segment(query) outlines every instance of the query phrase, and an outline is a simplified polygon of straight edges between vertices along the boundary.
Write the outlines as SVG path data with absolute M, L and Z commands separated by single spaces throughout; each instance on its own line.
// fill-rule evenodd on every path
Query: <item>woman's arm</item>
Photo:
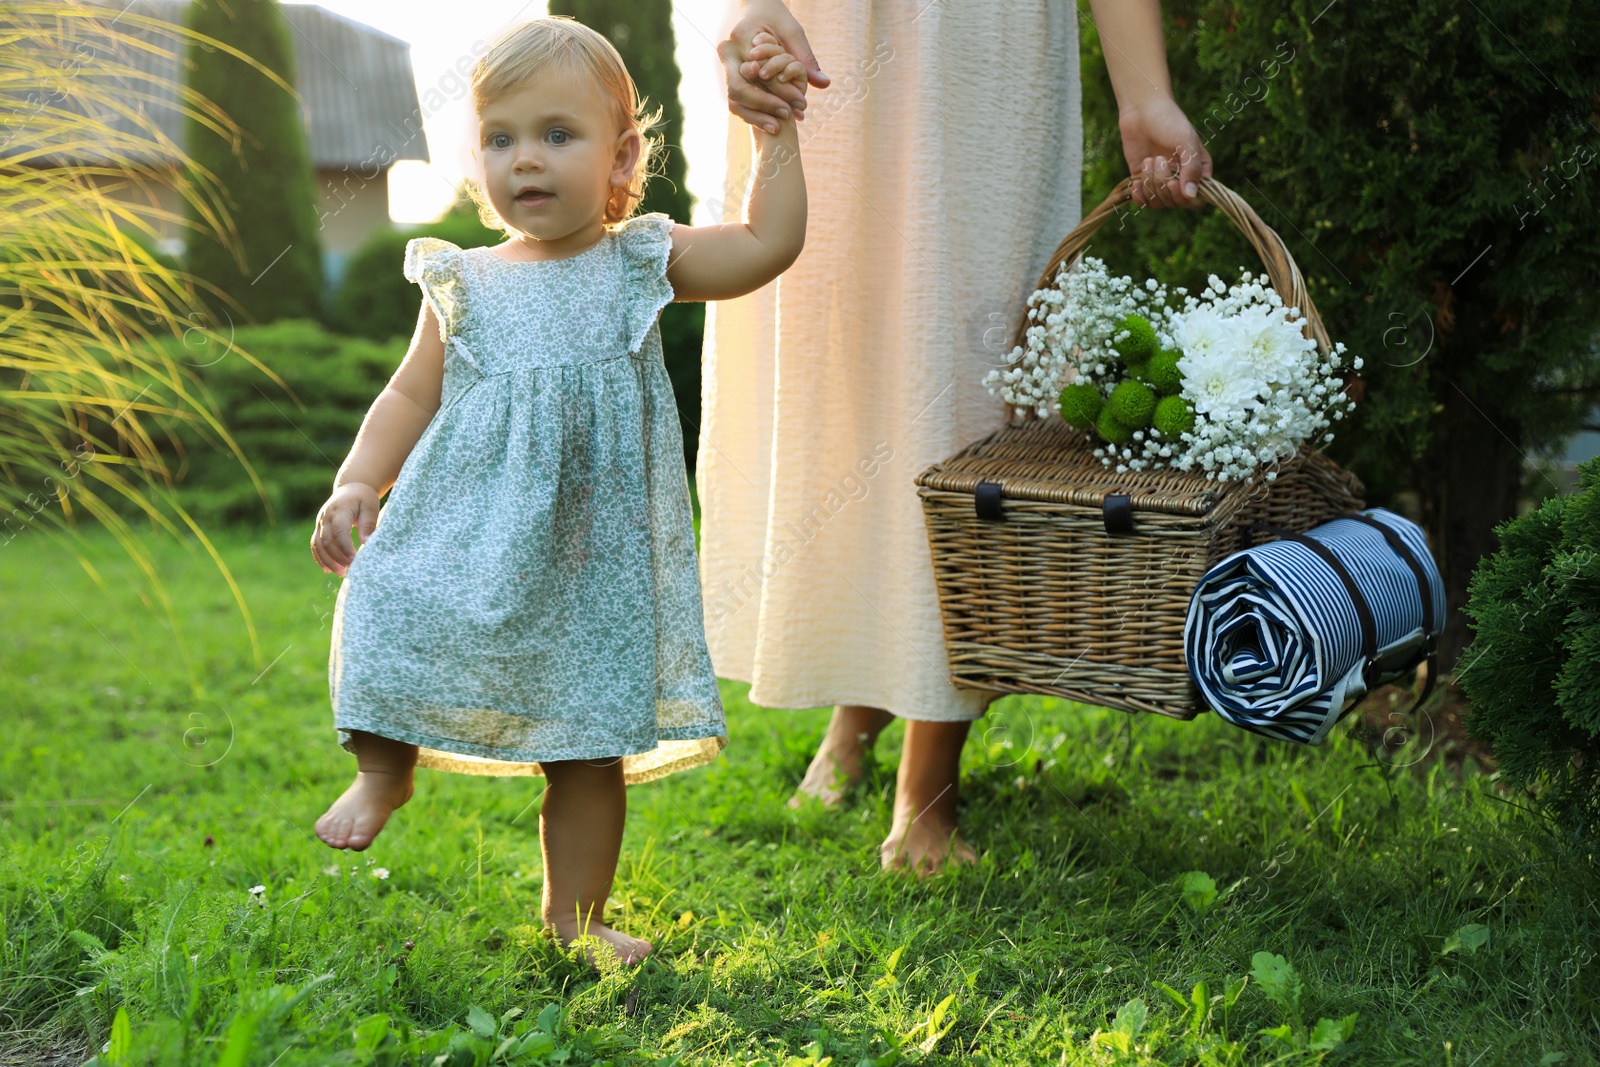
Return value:
M 696 227 L 676 226 L 671 230 L 672 248 L 667 274 L 678 301 L 703 301 L 733 298 L 755 290 L 779 275 L 797 258 L 803 248 L 807 217 L 807 200 L 795 122 L 781 122 L 778 136 L 767 135 L 760 127 L 751 127 L 757 147 L 745 222 Z
M 1103 52 L 1118 104 L 1124 152 L 1131 174 L 1145 179 L 1134 188 L 1135 202 L 1148 207 L 1200 207 L 1195 196 L 1196 182 L 1212 174 L 1212 160 L 1192 125 L 1173 99 L 1163 40 L 1159 0 L 1090 0 Z

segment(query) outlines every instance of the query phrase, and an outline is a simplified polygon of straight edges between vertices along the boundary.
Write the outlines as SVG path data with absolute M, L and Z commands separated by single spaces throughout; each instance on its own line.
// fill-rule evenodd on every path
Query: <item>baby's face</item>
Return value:
M 542 241 L 557 241 L 601 223 L 613 180 L 625 182 L 636 156 L 632 131 L 622 131 L 600 92 L 584 77 L 553 70 L 535 76 L 518 89 L 485 106 L 480 114 L 479 151 L 483 159 L 486 195 L 503 220 L 525 234 Z

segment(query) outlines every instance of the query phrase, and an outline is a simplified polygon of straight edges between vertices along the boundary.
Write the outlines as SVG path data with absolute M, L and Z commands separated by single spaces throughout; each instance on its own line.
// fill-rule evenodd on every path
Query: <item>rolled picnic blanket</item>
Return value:
M 1214 565 L 1195 588 L 1185 623 L 1185 649 L 1189 672 L 1211 710 L 1237 726 L 1283 740 L 1319 745 L 1346 708 L 1373 688 L 1430 657 L 1445 616 L 1444 587 L 1422 530 L 1404 517 L 1382 508 L 1342 516 L 1300 535 L 1254 526 L 1282 538 L 1238 551 Z

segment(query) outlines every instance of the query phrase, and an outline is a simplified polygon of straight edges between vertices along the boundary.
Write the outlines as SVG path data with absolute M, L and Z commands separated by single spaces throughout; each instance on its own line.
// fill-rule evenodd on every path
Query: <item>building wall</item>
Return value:
M 374 231 L 389 228 L 388 171 L 386 167 L 370 178 L 363 176 L 369 172 L 357 167 L 319 168 L 315 179 L 320 199 L 318 208 L 319 240 L 323 251 L 325 274 L 328 286 L 335 287 L 342 281 L 346 261 Z

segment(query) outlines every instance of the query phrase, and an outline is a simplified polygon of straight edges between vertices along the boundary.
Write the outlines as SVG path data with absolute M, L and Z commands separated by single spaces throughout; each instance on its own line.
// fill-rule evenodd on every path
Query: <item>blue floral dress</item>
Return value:
M 464 249 L 438 238 L 415 238 L 405 247 L 404 276 L 420 285 L 443 327 L 445 351 L 441 405 L 400 470 L 372 535 L 359 549 L 340 586 L 333 619 L 329 682 L 338 741 L 349 749 L 349 731 L 360 730 L 419 745 L 419 766 L 490 775 L 539 774 L 538 761 L 622 757 L 628 782 L 644 781 L 708 762 L 727 744 L 724 715 L 705 640 L 691 510 L 677 410 L 663 359 L 656 316 L 674 294 L 666 276 L 672 220 L 653 212 L 621 223 L 583 253 L 558 261 L 510 262 L 487 247 Z

